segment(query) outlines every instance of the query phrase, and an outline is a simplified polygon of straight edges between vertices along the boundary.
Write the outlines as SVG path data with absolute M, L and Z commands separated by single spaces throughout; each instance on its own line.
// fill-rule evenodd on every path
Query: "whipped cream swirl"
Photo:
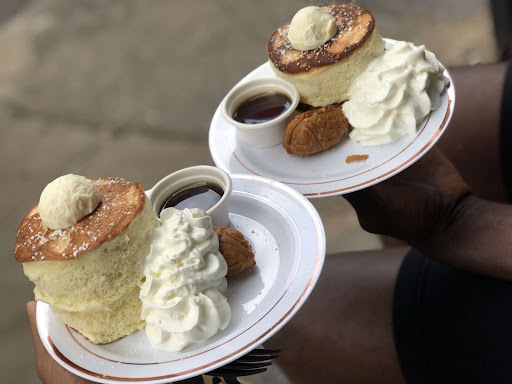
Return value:
M 394 44 L 387 50 L 385 54 L 373 60 L 366 69 L 355 81 L 349 91 L 349 100 L 343 104 L 343 111 L 353 128 L 350 138 L 364 146 L 377 146 L 392 142 L 407 134 L 416 132 L 417 124 L 423 120 L 431 111 L 441 107 L 441 94 L 450 80 L 442 74 L 445 69 L 432 52 L 428 51 L 423 45 L 417 47 L 411 43 L 402 41 Z
M 224 292 L 227 287 L 226 275 L 228 266 L 219 251 L 218 237 L 213 230 L 211 217 L 199 209 L 187 209 L 181 211 L 171 207 L 161 212 L 162 226 L 154 230 L 150 253 L 146 258 L 145 279 L 140 294 L 142 302 L 142 318 L 146 320 L 146 333 L 153 346 L 159 349 L 170 351 L 179 351 L 192 343 L 204 341 L 211 337 L 220 329 L 226 329 L 231 317 L 231 312 L 227 299 L 219 292 Z

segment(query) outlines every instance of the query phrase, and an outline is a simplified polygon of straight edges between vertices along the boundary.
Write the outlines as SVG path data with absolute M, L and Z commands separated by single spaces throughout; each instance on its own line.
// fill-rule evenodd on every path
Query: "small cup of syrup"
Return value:
M 154 209 L 158 216 L 162 210 L 171 207 L 182 210 L 186 208 L 199 208 L 207 212 L 211 217 L 214 226 L 227 226 L 229 221 L 228 216 L 228 199 L 232 190 L 232 183 L 228 174 L 219 168 L 204 165 L 186 168 L 171 174 L 161 180 L 150 190 L 146 191 L 147 196 L 151 201 Z
M 271 147 L 282 143 L 286 126 L 293 117 L 300 98 L 299 91 L 291 84 L 276 77 L 267 77 L 247 81 L 238 85 L 229 92 L 222 104 L 221 109 L 224 119 L 230 124 L 237 128 L 237 135 L 250 145 L 257 147 Z

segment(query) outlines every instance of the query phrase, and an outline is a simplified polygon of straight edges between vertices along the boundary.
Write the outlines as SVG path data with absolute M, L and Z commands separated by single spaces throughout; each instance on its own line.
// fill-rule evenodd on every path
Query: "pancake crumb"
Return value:
M 364 161 L 368 159 L 370 155 L 364 154 L 361 155 L 350 155 L 346 157 L 346 163 L 350 163 L 358 161 Z

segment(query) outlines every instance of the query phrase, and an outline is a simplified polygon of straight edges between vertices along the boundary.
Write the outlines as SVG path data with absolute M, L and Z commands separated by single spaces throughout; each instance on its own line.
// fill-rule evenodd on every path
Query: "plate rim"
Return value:
M 158 383 L 170 382 L 168 380 L 180 380 L 199 375 L 226 364 L 245 354 L 267 340 L 280 330 L 296 313 L 306 301 L 317 283 L 324 264 L 326 253 L 326 235 L 322 221 L 317 211 L 310 201 L 294 189 L 286 185 L 264 177 L 244 174 L 229 174 L 234 179 L 242 179 L 265 183 L 270 187 L 281 189 L 287 195 L 300 203 L 307 215 L 312 221 L 316 230 L 317 252 L 311 259 L 315 261 L 311 275 L 304 279 L 303 290 L 295 301 L 280 318 L 272 322 L 268 329 L 256 338 L 237 350 L 208 365 L 201 372 L 201 367 L 194 369 L 192 373 L 176 376 L 176 374 L 146 378 L 111 377 L 85 369 L 74 363 L 63 354 L 55 345 L 51 339 L 46 319 L 48 311 L 52 311 L 47 303 L 37 302 L 36 313 L 36 319 L 39 336 L 45 348 L 55 361 L 64 368 L 78 376 L 91 380 L 103 383 L 135 382 Z M 293 283 L 293 278 L 289 285 L 277 302 L 256 322 L 248 330 L 264 319 L 279 303 Z M 297 272 L 300 267 L 300 261 L 297 267 Z M 228 340 L 224 345 L 232 340 Z
M 454 82 L 448 70 L 445 68 L 444 75 L 450 80 L 444 92 L 447 99 L 447 105 L 443 120 L 429 139 L 413 154 L 409 155 L 407 159 L 403 160 L 391 170 L 388 170 L 367 180 L 341 188 L 335 187 L 327 191 L 310 192 L 302 193 L 308 199 L 336 196 L 357 191 L 374 185 L 390 178 L 400 172 L 406 169 L 424 156 L 439 140 L 449 124 L 451 120 L 455 106 L 456 95 Z M 215 139 L 214 135 L 219 120 L 223 122 L 223 118 L 220 113 L 220 109 L 226 98 L 227 93 L 217 107 L 210 123 L 209 132 L 209 150 L 215 165 L 229 174 L 232 173 L 227 164 L 225 164 L 215 143 Z M 392 157 L 381 164 L 365 170 L 355 175 L 348 176 L 348 178 L 359 176 L 364 173 L 372 171 L 381 166 L 391 161 L 401 154 L 414 143 L 428 123 L 433 113 L 439 110 L 431 111 L 426 118 L 422 130 L 416 133 L 416 137 L 405 147 L 400 149 L 398 153 L 393 154 Z M 231 89 L 257 75 L 258 72 L 272 65 L 267 61 L 258 66 L 247 74 L 234 85 Z M 333 180 L 310 184 L 281 181 L 278 181 L 288 186 L 298 186 L 309 185 L 332 184 L 341 180 Z M 272 177 L 272 175 L 261 176 L 250 169 L 239 159 L 234 150 L 231 150 L 232 154 L 240 165 L 248 171 L 252 175 L 263 177 Z M 382 39 L 388 44 L 396 43 L 398 40 L 387 38 Z

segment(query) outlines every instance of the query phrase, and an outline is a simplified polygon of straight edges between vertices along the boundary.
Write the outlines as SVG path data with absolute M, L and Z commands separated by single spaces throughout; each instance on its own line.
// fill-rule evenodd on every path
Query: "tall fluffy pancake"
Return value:
M 111 342 L 144 327 L 145 323 L 141 319 L 141 304 L 138 294 L 143 273 L 144 261 L 150 249 L 150 233 L 159 224 L 141 185 L 120 179 L 101 179 L 93 181 L 101 197 L 101 202 L 96 210 L 69 228 L 58 230 L 51 230 L 44 225 L 38 212 L 38 206 L 34 207 L 24 218 L 18 230 L 15 252 L 16 260 L 23 263 L 24 272 L 36 286 L 34 291 L 36 299 L 48 303 L 59 318 L 93 342 L 98 344 Z
M 301 96 L 301 102 L 316 107 L 346 101 L 348 90 L 353 81 L 366 67 L 370 61 L 384 52 L 385 44 L 375 28 L 375 19 L 368 10 L 357 5 L 351 4 L 328 5 L 323 9 L 334 16 L 338 29 L 333 38 L 318 48 L 307 51 L 300 51 L 293 48 L 288 38 L 289 24 L 274 32 L 268 43 L 268 55 L 276 74 L 296 86 Z

